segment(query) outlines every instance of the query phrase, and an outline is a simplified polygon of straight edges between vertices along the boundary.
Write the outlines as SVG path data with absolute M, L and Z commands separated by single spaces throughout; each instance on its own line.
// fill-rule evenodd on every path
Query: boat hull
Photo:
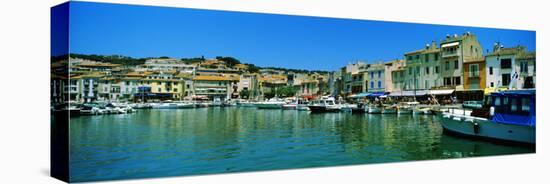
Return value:
M 308 106 L 306 105 L 297 105 L 296 109 L 299 111 L 309 111 L 310 110 Z
M 256 107 L 259 109 L 280 109 L 282 108 L 282 104 L 263 104 L 259 103 L 261 104 L 256 104 Z
M 398 108 L 397 114 L 412 114 L 412 109 L 406 108 L 400 108 L 399 110 Z
M 368 107 L 367 113 L 368 112 L 370 114 L 380 114 L 382 112 L 381 108 L 377 107 Z
M 494 122 L 490 120 L 483 118 L 479 118 L 470 116 L 454 115 L 450 113 L 442 113 L 442 121 L 441 123 L 444 130 L 452 133 L 474 137 L 484 138 L 496 140 L 526 144 L 536 144 L 536 128 L 531 126 L 526 126 Z
M 295 105 L 284 105 L 281 107 L 285 110 L 294 110 L 298 107 Z
M 365 113 L 365 111 L 366 113 L 365 108 L 361 108 L 357 107 L 358 108 L 353 108 L 351 109 L 352 113 Z
M 322 113 L 327 111 L 327 108 L 324 106 L 318 106 L 312 105 L 314 106 L 308 106 L 309 110 L 313 113 Z
M 394 108 L 384 108 L 383 110 L 382 108 L 381 114 L 396 114 L 397 112 L 398 111 Z

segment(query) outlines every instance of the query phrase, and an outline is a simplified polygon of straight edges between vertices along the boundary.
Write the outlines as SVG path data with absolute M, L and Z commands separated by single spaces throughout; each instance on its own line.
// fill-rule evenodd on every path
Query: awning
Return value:
M 452 89 L 446 89 L 442 90 L 429 90 L 428 94 L 435 95 L 449 95 L 453 93 L 455 91 Z
M 385 92 L 376 92 L 369 94 L 368 97 L 380 97 L 386 94 Z
M 350 95 L 349 98 L 363 98 L 368 96 L 372 93 L 360 93 L 358 94 Z
M 417 90 L 416 92 L 414 91 L 401 91 L 391 92 L 388 96 L 392 97 L 409 96 L 422 96 L 427 94 L 427 91 L 425 90 Z
M 447 43 L 442 45 L 441 48 L 455 46 L 459 45 L 459 42 L 453 42 L 451 43 Z

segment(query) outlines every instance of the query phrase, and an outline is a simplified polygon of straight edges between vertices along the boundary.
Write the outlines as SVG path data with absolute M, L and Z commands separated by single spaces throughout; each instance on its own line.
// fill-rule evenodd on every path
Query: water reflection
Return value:
M 75 117 L 71 119 L 70 165 L 72 181 L 79 181 L 184 175 L 307 167 L 433 159 L 507 154 L 535 152 L 531 149 L 497 144 L 454 137 L 443 134 L 438 117 L 432 116 L 351 114 L 342 113 L 311 114 L 301 111 L 261 110 L 250 108 L 201 108 L 197 109 L 168 110 L 145 110 L 132 114 Z

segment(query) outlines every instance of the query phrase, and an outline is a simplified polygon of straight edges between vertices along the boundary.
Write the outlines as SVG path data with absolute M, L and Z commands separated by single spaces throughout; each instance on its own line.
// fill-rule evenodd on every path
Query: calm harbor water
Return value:
M 204 174 L 264 170 L 374 163 L 468 157 L 525 153 L 533 153 L 535 149 L 461 138 L 442 133 L 438 116 L 386 115 L 339 113 L 311 114 L 305 111 L 283 110 L 260 110 L 253 108 L 228 107 L 224 108 L 174 109 L 158 110 L 141 110 L 133 114 L 71 117 L 70 128 L 70 169 L 71 181 L 82 181 Z

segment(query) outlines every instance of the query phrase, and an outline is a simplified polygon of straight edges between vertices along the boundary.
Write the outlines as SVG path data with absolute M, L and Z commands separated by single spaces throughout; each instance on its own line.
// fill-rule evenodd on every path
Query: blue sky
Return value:
M 477 36 L 484 50 L 491 49 L 494 42 L 499 41 L 506 46 L 524 45 L 530 50 L 535 50 L 535 32 L 515 30 L 452 26 L 373 21 L 295 16 L 191 9 L 80 2 L 72 2 L 70 9 L 70 53 L 114 55 L 115 54 L 136 57 L 151 57 L 166 56 L 178 58 L 203 56 L 210 58 L 217 56 L 232 56 L 246 63 L 250 63 L 260 66 L 271 66 L 302 69 L 335 70 L 353 61 L 360 60 L 371 62 L 403 58 L 403 53 L 420 49 L 433 40 L 438 42 L 448 34 L 460 34 L 469 31 Z M 56 51 L 52 50 L 54 56 Z

